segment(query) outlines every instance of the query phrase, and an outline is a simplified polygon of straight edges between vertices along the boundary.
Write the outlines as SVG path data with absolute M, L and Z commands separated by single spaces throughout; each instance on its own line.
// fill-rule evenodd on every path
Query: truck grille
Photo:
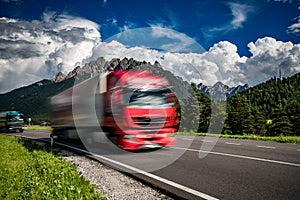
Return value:
M 140 126 L 145 127 L 158 127 L 164 125 L 165 121 L 165 117 L 158 117 L 154 118 L 146 117 L 134 117 L 134 123 Z

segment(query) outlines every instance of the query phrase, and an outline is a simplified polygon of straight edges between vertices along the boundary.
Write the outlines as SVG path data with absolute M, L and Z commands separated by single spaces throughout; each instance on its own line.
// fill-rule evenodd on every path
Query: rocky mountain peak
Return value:
M 197 87 L 199 90 L 200 91 L 208 95 L 220 100 L 225 100 L 230 97 L 237 93 L 247 89 L 249 88 L 248 84 L 242 85 L 244 86 L 239 85 L 235 87 L 230 87 L 226 85 L 221 82 L 217 82 L 212 86 L 207 86 L 202 83 L 198 84 Z
M 53 80 L 53 82 L 60 82 L 64 80 L 65 80 L 66 77 L 65 74 L 61 73 L 63 72 L 58 72 Z
M 108 71 L 122 70 L 139 69 L 149 69 L 153 72 L 159 74 L 164 74 L 163 68 L 157 60 L 152 65 L 150 62 L 142 61 L 143 62 L 134 60 L 136 59 L 124 57 L 123 59 L 115 58 L 107 62 L 103 57 L 99 57 L 96 61 L 92 61 L 86 64 L 82 67 L 78 66 L 73 69 L 72 71 L 65 75 L 61 72 L 57 73 L 54 79 L 51 80 L 54 82 L 60 82 L 67 79 L 78 76 L 83 76 L 88 75 L 89 78 L 91 75 L 100 73 Z M 216 97 L 217 99 L 224 100 L 232 96 L 236 93 L 244 90 L 249 87 L 246 83 L 244 86 L 230 87 L 226 85 L 221 82 L 217 82 L 212 86 L 207 86 L 201 83 L 197 85 L 198 90 L 203 92 L 210 96 Z M 180 77 L 177 77 L 177 79 L 182 81 Z
M 78 75 L 79 76 L 86 75 L 95 74 L 107 71 L 122 70 L 126 70 L 135 69 L 139 68 L 143 66 L 152 66 L 151 63 L 145 61 L 141 62 L 142 61 L 136 61 L 136 60 L 132 58 L 128 59 L 127 57 L 122 58 L 124 59 L 115 58 L 109 61 L 106 61 L 103 57 L 99 57 L 96 61 L 92 61 L 88 63 L 87 63 L 82 67 L 78 66 L 76 67 L 70 72 L 66 75 L 65 76 L 62 72 L 58 72 L 54 78 L 51 80 L 54 82 L 60 82 L 66 79 L 68 79 Z M 162 68 L 160 64 L 156 61 L 153 66 L 157 67 Z

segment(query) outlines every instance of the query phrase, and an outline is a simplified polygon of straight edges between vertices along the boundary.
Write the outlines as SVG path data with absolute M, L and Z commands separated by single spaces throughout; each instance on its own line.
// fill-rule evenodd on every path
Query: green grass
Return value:
M 185 132 L 179 132 L 175 134 L 181 135 L 185 135 L 200 136 L 207 136 L 224 138 L 243 139 L 256 140 L 269 141 L 273 141 L 283 143 L 287 143 L 300 144 L 300 137 L 298 136 L 265 136 L 247 135 L 233 135 L 221 134 L 203 133 Z
M 0 199 L 105 199 L 95 192 L 95 186 L 91 184 L 80 175 L 77 172 L 76 166 L 63 160 L 52 153 L 49 145 L 42 147 L 38 147 L 34 142 L 19 139 L 3 135 L 0 135 L 0 150 L 1 154 L 0 159 Z
M 26 125 L 25 130 L 52 130 L 52 127 L 51 126 L 47 126 L 33 125 L 29 125 L 31 126 L 27 126 Z

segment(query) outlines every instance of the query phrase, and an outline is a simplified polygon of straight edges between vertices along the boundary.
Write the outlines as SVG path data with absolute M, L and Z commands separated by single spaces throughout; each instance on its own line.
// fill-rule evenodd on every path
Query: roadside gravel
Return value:
M 104 165 L 96 161 L 86 157 L 75 154 L 73 152 L 62 150 L 58 155 L 67 161 L 74 163 L 77 167 L 79 173 L 93 184 L 97 186 L 97 191 L 108 199 L 111 200 L 130 200 L 134 199 L 139 200 L 159 200 L 157 199 L 166 200 L 170 200 L 173 199 L 152 188 L 138 181 Z

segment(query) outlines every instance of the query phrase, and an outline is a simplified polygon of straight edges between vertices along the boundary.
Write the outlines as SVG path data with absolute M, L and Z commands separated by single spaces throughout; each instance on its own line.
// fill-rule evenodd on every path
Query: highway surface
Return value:
M 258 141 L 230 139 L 206 137 L 176 136 L 177 142 L 176 146 L 155 151 L 143 151 L 135 153 L 112 150 L 106 150 L 111 148 L 111 144 L 97 143 L 91 143 L 83 149 L 93 152 L 93 156 L 97 159 L 117 169 L 132 173 L 136 177 L 147 181 L 175 195 L 176 198 L 197 199 L 265 199 L 263 200 L 287 199 L 300 200 L 300 145 Z M 15 134 L 37 138 L 45 138 L 49 139 L 50 132 L 44 131 L 26 131 L 22 133 Z M 201 145 L 208 145 L 214 147 L 208 152 L 202 149 Z

